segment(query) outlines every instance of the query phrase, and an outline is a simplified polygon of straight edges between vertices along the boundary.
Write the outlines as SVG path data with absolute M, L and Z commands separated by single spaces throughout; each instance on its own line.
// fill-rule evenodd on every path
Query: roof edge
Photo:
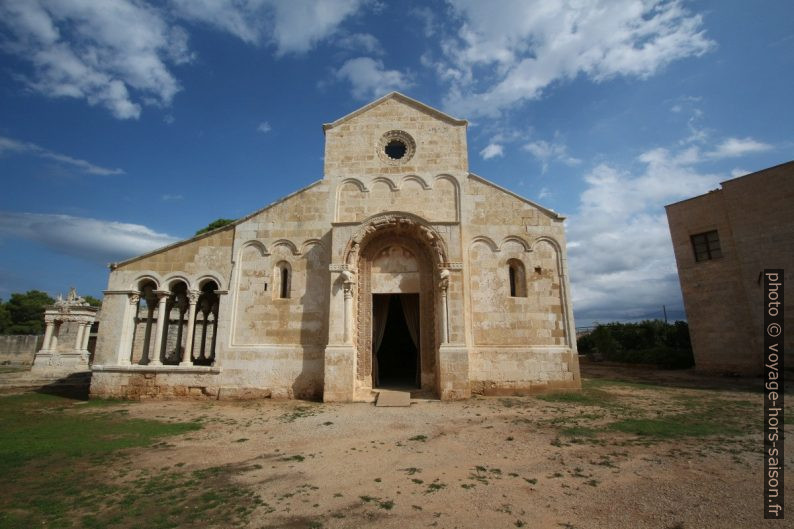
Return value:
M 458 119 L 428 105 L 396 91 L 393 91 L 385 95 L 330 123 L 326 123 L 322 125 L 324 134 L 328 130 L 337 126 L 365 112 L 389 99 L 396 99 L 417 107 L 443 120 L 453 124 L 467 126 L 469 121 L 462 119 Z
M 700 198 L 716 192 L 722 192 L 725 184 L 729 184 L 735 181 L 757 175 L 772 170 L 779 169 L 783 167 L 790 166 L 794 167 L 794 160 L 790 160 L 779 164 L 755 171 L 719 182 L 719 188 L 712 189 L 704 193 L 690 197 L 665 205 L 665 209 L 672 206 Z
M 566 217 L 551 209 L 545 207 L 541 205 L 495 183 L 483 177 L 469 171 L 468 176 L 473 178 L 487 185 L 491 186 L 516 198 L 530 205 L 539 209 L 551 217 L 561 221 L 566 219 Z
M 321 183 L 324 180 L 320 179 L 261 208 L 222 227 L 182 240 L 173 243 L 156 249 L 144 254 L 127 259 L 123 261 L 110 263 L 108 268 L 115 270 L 120 267 L 131 263 L 172 249 L 231 229 L 257 215 Z

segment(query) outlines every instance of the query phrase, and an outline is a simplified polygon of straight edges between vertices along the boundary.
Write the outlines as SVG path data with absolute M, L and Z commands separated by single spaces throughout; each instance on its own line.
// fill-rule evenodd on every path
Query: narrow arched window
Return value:
M 278 298 L 282 299 L 286 299 L 290 298 L 291 286 L 291 266 L 285 261 L 281 261 L 276 266 L 274 275 L 276 280 L 278 283 L 277 288 L 274 288 L 274 292 L 278 292 Z
M 509 259 L 507 265 L 508 263 L 509 292 L 511 297 L 527 297 L 525 267 L 522 262 L 516 259 Z

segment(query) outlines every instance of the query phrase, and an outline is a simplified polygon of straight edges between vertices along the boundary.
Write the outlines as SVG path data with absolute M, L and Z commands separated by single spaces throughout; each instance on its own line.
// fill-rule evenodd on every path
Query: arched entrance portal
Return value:
M 356 385 L 361 388 L 418 388 L 435 392 L 437 388 L 437 366 L 440 341 L 439 297 L 437 291 L 437 267 L 444 261 L 440 238 L 432 230 L 411 219 L 398 218 L 366 227 L 359 243 L 354 241 L 348 264 L 354 264 L 358 281 L 355 298 Z

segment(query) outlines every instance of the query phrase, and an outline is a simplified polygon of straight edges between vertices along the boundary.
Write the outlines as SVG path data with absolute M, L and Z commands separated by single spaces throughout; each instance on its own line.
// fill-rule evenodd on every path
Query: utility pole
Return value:
M 664 319 L 666 326 L 668 323 L 668 322 L 666 310 L 666 306 L 664 304 L 663 306 Z

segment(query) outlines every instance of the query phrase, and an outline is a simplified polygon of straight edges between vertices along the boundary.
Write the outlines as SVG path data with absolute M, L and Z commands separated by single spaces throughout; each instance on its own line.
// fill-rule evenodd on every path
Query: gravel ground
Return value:
M 192 401 L 153 401 L 124 405 L 130 416 L 175 420 L 200 420 L 205 428 L 134 455 L 135 464 L 154 471 L 174 464 L 185 470 L 224 465 L 240 468 L 233 480 L 257 492 L 264 503 L 251 515 L 247 528 L 439 527 L 444 528 L 716 528 L 794 527 L 790 522 L 765 522 L 762 517 L 762 394 L 733 388 L 729 378 L 706 390 L 662 378 L 665 386 L 613 382 L 608 368 L 599 365 L 592 377 L 585 366 L 586 388 L 579 398 L 476 398 L 463 402 L 419 401 L 406 408 L 377 408 L 369 404 L 330 404 L 262 400 L 243 403 Z M 636 434 L 613 426 L 625 420 L 661 420 L 667 429 L 698 416 L 715 430 Z M 651 371 L 617 371 L 612 378 L 648 381 Z M 793 449 L 787 441 L 787 468 L 791 468 Z

